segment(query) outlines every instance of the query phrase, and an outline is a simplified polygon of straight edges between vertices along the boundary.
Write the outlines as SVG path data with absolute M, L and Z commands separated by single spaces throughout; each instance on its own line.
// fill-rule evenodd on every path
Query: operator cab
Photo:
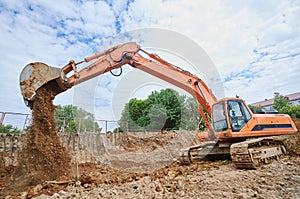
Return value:
M 217 132 L 225 131 L 226 130 L 230 127 L 231 128 L 233 132 L 237 132 L 241 130 L 251 118 L 252 117 L 250 112 L 246 106 L 243 100 L 236 98 L 233 98 L 229 99 L 225 99 L 218 103 L 212 106 L 212 121 L 214 129 Z

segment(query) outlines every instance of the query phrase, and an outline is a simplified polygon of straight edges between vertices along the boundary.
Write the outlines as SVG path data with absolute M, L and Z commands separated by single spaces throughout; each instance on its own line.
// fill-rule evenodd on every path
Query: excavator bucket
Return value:
M 20 87 L 26 106 L 30 107 L 31 109 L 35 98 L 36 92 L 36 91 L 44 85 L 53 80 L 55 80 L 59 85 L 59 82 L 63 82 L 63 79 L 65 79 L 65 76 L 61 69 L 59 68 L 52 67 L 40 62 L 34 62 L 36 63 L 31 63 L 25 66 L 21 72 L 19 82 L 20 80 Z

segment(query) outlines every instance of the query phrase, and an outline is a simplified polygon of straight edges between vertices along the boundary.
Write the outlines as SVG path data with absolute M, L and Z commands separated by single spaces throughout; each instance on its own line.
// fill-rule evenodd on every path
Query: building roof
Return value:
M 250 104 L 252 106 L 259 106 L 263 107 L 270 106 L 274 104 L 274 98 L 270 99 L 266 99 L 263 101 L 261 101 Z M 284 97 L 290 101 L 292 101 L 300 99 L 300 92 L 295 93 L 291 94 L 284 96 Z

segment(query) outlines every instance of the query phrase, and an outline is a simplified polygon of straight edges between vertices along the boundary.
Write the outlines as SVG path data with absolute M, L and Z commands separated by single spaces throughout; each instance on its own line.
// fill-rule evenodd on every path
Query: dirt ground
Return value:
M 81 176 L 77 182 L 74 181 L 60 186 L 56 185 L 46 189 L 41 190 L 34 198 L 38 199 L 45 198 L 241 198 L 300 198 L 300 158 L 299 154 L 300 139 L 299 132 L 285 140 L 290 154 L 285 156 L 279 160 L 263 166 L 256 170 L 239 170 L 234 167 L 230 160 L 216 161 L 212 162 L 204 161 L 193 164 L 189 166 L 177 164 L 176 162 L 170 163 L 165 167 L 157 158 L 157 165 L 148 165 L 146 166 L 158 169 L 140 171 L 136 169 L 123 169 L 133 165 L 129 162 L 123 161 L 123 166 L 112 164 L 108 165 L 88 163 L 80 165 L 79 169 Z M 146 156 L 148 154 L 155 158 L 151 153 L 158 151 L 162 148 L 169 152 L 168 143 L 178 147 L 179 143 L 174 141 L 179 139 L 181 134 L 177 132 L 170 132 L 166 134 L 157 133 L 147 137 L 139 137 L 135 134 L 130 134 L 114 143 L 123 145 L 124 150 L 119 150 L 120 154 L 125 151 L 132 152 L 135 151 L 137 155 L 136 164 L 140 158 L 139 151 Z M 295 119 L 296 126 L 300 129 L 300 119 Z M 185 131 L 182 136 L 188 137 Z M 186 142 L 190 142 L 194 141 L 191 139 Z
M 46 189 L 38 193 L 42 194 L 33 198 L 37 199 L 52 198 L 242 198 L 300 198 L 300 167 L 299 169 L 300 158 L 296 157 L 286 156 L 278 162 L 274 162 L 257 170 L 239 170 L 235 169 L 230 161 L 204 162 L 200 162 L 190 166 L 184 166 L 173 164 L 169 166 L 151 173 L 128 173 L 97 165 L 89 165 L 91 164 L 82 165 L 85 169 L 85 174 L 80 178 L 80 182 L 72 183 L 67 186 L 56 188 L 55 193 L 49 192 L 54 190 Z
M 8 198 L 17 196 L 19 197 L 23 194 L 24 198 L 34 198 L 38 199 L 51 198 L 222 198 L 300 198 L 300 163 L 299 148 L 300 140 L 299 133 L 292 135 L 285 141 L 288 146 L 290 153 L 279 160 L 263 166 L 256 170 L 239 170 L 234 167 L 230 160 L 216 161 L 212 162 L 204 161 L 193 164 L 189 166 L 179 164 L 172 161 L 172 156 L 156 156 L 160 153 L 170 153 L 169 145 L 178 147 L 181 134 L 175 131 L 166 133 L 154 133 L 149 136 L 139 136 L 135 134 L 126 134 L 120 139 L 114 139 L 114 144 L 123 146 L 117 150 L 112 150 L 110 154 L 111 158 L 108 162 L 86 163 L 78 165 L 79 175 L 77 179 L 75 171 L 71 169 L 70 173 L 65 173 L 61 170 L 62 173 L 55 172 L 56 176 L 49 178 L 40 174 L 41 180 L 34 184 L 28 185 L 23 189 L 14 189 L 16 194 L 12 194 L 11 189 L 7 189 L 6 194 L 1 196 Z M 149 164 L 141 165 L 142 156 L 149 156 L 156 160 L 155 164 Z M 133 166 L 130 153 L 136 154 L 135 164 L 142 166 L 138 168 Z M 116 164 L 125 153 L 128 161 L 122 159 L 121 163 Z M 299 119 L 294 121 L 300 129 L 300 121 Z M 167 158 L 168 162 L 162 162 L 160 158 Z M 73 163 L 67 168 L 74 168 L 77 166 Z M 113 139 L 113 135 L 108 135 L 109 139 Z M 186 132 L 181 135 L 187 136 Z
M 55 127 L 54 113 L 55 107 L 52 102 L 56 94 L 51 85 L 39 90 L 33 109 L 33 124 L 28 133 L 28 142 L 21 153 L 19 167 L 1 167 L 0 192 L 0 198 L 37 198 L 41 199 L 48 198 L 241 198 L 300 198 L 300 139 L 299 132 L 284 139 L 290 153 L 279 160 L 263 166 L 256 170 L 237 170 L 230 160 L 216 161 L 212 162 L 202 161 L 188 166 L 179 164 L 173 160 L 178 153 L 178 149 L 188 146 L 195 141 L 193 133 L 173 131 L 139 135 L 127 133 L 117 137 L 113 134 L 107 134 L 108 141 L 119 147 L 109 148 L 103 154 L 103 158 L 97 161 L 78 165 L 71 161 L 71 156 L 60 143 Z M 300 129 L 300 119 L 295 119 L 296 126 Z M 48 94 L 51 89 L 51 95 Z

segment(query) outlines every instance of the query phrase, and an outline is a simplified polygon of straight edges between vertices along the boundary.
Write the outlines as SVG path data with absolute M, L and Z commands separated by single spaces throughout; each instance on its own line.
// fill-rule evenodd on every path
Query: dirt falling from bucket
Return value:
M 69 154 L 60 142 L 56 128 L 56 124 L 54 116 L 55 108 L 52 101 L 56 95 L 60 92 L 57 88 L 55 82 L 49 82 L 37 91 L 32 114 L 33 118 L 31 127 L 29 127 L 27 135 L 27 144 L 19 154 L 19 165 L 17 166 L 13 175 L 13 179 L 10 188 L 18 192 L 27 190 L 31 187 L 49 180 L 54 180 L 62 176 L 68 176 L 69 172 L 70 162 L 71 159 Z

